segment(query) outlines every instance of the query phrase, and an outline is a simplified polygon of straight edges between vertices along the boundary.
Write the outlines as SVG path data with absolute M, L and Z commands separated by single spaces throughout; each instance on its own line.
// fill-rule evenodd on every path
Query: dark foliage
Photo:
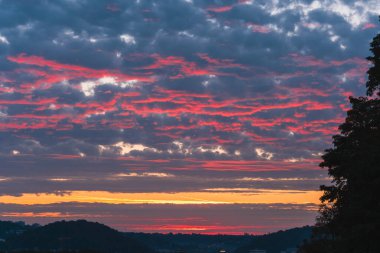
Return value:
M 366 84 L 367 90 L 367 95 L 372 96 L 375 92 L 377 89 L 377 95 L 380 96 L 380 89 L 379 91 L 380 85 L 380 34 L 377 34 L 373 39 L 370 45 L 370 51 L 371 51 L 373 55 L 366 58 L 372 63 L 372 67 L 367 71 L 368 76 L 368 80 Z
M 56 250 L 60 251 L 75 250 L 89 250 L 103 252 L 115 252 L 132 253 L 136 252 L 143 253 L 149 253 L 154 252 L 135 240 L 128 237 L 122 233 L 101 224 L 93 222 L 88 222 L 84 220 L 79 220 L 77 221 L 62 221 L 49 224 L 48 225 L 28 230 L 19 235 L 8 238 L 5 243 L 5 249 L 10 251 L 31 250 L 38 250 L 47 251 Z
M 100 251 L 92 250 L 58 250 L 48 251 L 30 250 L 23 250 L 21 251 L 0 251 L 0 253 L 101 253 Z
M 339 127 L 341 134 L 333 136 L 334 147 L 330 149 L 322 156 L 323 161 L 319 166 L 328 168 L 328 172 L 333 180 L 330 186 L 320 186 L 323 193 L 321 199 L 322 203 L 313 240 L 303 246 L 300 252 L 305 253 L 323 252 L 340 253 L 350 252 L 355 253 L 380 253 L 380 243 L 378 239 L 380 224 L 380 107 L 379 91 L 380 83 L 380 33 L 371 42 L 372 56 L 367 58 L 374 64 L 368 71 L 367 94 L 372 97 L 349 98 L 353 109 L 348 111 L 345 122 Z
M 212 235 L 190 234 L 163 234 L 155 233 L 151 234 L 143 233 L 121 233 L 102 224 L 80 220 L 78 221 L 64 221 L 52 223 L 45 226 L 33 225 L 26 225 L 22 222 L 4 222 L 0 221 L 0 233 L 10 232 L 12 235 L 6 239 L 6 243 L 0 246 L 0 253 L 6 252 L 11 253 L 15 252 L 20 253 L 90 253 L 117 252 L 124 252 L 149 253 L 153 251 L 162 252 L 179 252 L 184 251 L 188 253 L 215 253 L 222 249 L 232 252 L 239 248 L 238 252 L 249 252 L 244 250 L 257 247 L 268 250 L 267 253 L 278 252 L 287 248 L 294 248 L 303 240 L 309 237 L 311 232 L 311 227 L 297 228 L 260 236 L 247 235 Z
M 154 233 L 150 234 L 144 233 L 127 233 L 127 235 L 145 243 L 154 249 L 158 251 L 169 252 L 174 252 L 183 250 L 188 253 L 212 253 L 219 252 L 220 249 L 224 249 L 228 252 L 234 252 L 238 248 L 250 242 L 254 236 L 250 235 L 213 235 L 191 234 L 171 234 L 173 233 L 166 234 Z
M 33 225 L 27 225 L 23 222 L 18 222 L 4 221 L 0 221 L 0 238 L 2 239 L 6 239 L 12 236 L 23 233 L 24 232 L 27 230 L 31 229 L 38 226 L 37 224 Z
M 275 233 L 267 234 L 269 235 L 255 236 L 250 242 L 250 243 L 242 247 L 235 251 L 235 253 L 245 253 L 250 251 L 248 250 L 259 249 L 266 250 L 267 253 L 278 253 L 289 248 L 296 248 L 302 244 L 303 242 L 311 237 L 312 227 L 307 226 L 302 228 L 296 228 L 284 231 L 280 231 Z

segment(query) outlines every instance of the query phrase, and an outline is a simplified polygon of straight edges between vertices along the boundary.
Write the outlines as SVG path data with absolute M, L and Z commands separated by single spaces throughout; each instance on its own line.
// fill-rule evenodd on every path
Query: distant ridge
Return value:
M 22 234 L 8 238 L 3 247 L 6 250 L 16 251 L 25 250 L 38 250 L 42 251 L 57 250 L 91 250 L 101 252 L 146 253 L 151 253 L 155 252 L 142 244 L 120 232 L 102 224 L 95 222 L 90 222 L 83 220 L 78 220 L 76 221 L 62 221 L 56 222 L 43 226 L 27 230 Z
M 164 252 L 176 252 L 176 250 L 182 250 L 188 253 L 196 253 L 200 252 L 205 253 L 215 253 L 222 249 L 226 250 L 229 253 L 247 253 L 251 250 L 256 249 L 266 250 L 267 253 L 279 253 L 287 250 L 296 249 L 305 239 L 309 239 L 311 235 L 312 227 L 308 226 L 298 228 L 294 228 L 258 236 L 248 235 L 212 235 L 190 234 L 161 234 L 157 233 L 153 234 L 139 233 L 127 233 L 133 238 L 142 241 L 154 249 Z
M 37 224 L 31 225 L 27 225 L 23 222 L 0 221 L 0 252 L 12 252 L 25 253 L 30 252 L 39 253 L 56 252 L 63 253 L 67 252 L 76 253 L 149 253 L 163 252 L 210 253 L 219 252 L 222 248 L 229 253 L 246 253 L 253 249 L 259 249 L 266 250 L 267 253 L 279 253 L 288 249 L 296 248 L 306 239 L 310 238 L 312 227 L 308 226 L 300 228 L 295 228 L 259 236 L 247 235 L 213 235 L 191 234 L 172 234 L 120 232 L 105 225 L 95 222 L 91 222 L 83 220 L 75 221 L 62 221 L 56 222 L 43 226 Z
M 302 244 L 304 240 L 309 239 L 311 236 L 312 230 L 312 226 L 307 226 L 300 228 L 295 228 L 283 231 L 279 231 L 277 232 L 259 236 L 255 236 L 248 244 L 237 249 L 234 253 L 246 253 L 253 249 L 259 249 L 266 250 L 267 253 L 278 253 L 287 249 L 298 248 Z

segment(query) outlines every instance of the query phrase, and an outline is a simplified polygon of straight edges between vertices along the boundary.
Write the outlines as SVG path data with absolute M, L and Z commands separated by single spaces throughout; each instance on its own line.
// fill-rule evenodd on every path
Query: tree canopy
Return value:
M 380 252 L 380 242 L 378 238 L 380 227 L 380 97 L 380 33 L 372 39 L 370 50 L 373 55 L 367 58 L 372 65 L 367 72 L 368 76 L 367 86 L 367 96 L 358 98 L 350 97 L 351 108 L 348 112 L 344 123 L 339 126 L 340 134 L 333 136 L 333 148 L 327 149 L 322 157 L 323 162 L 319 165 L 323 168 L 328 168 L 328 173 L 332 178 L 332 186 L 321 185 L 322 194 L 320 210 L 312 241 L 307 243 L 299 251 L 303 253 L 325 252 L 338 253 L 345 252 L 360 253 L 373 253 Z

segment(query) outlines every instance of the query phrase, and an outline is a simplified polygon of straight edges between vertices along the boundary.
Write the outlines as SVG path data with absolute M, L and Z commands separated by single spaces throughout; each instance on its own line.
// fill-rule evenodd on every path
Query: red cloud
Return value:
M 177 68 L 178 72 L 178 74 L 174 75 L 171 76 L 172 79 L 182 78 L 186 76 L 196 76 L 205 75 L 218 74 L 212 70 L 199 68 L 196 63 L 187 61 L 182 57 L 172 56 L 163 57 L 157 54 L 154 54 L 150 56 L 156 61 L 150 65 L 142 67 L 141 69 L 146 70 L 156 70 L 163 69 L 169 67 L 173 67 Z
M 236 74 L 228 73 L 221 70 L 227 68 L 237 68 L 247 70 L 248 68 L 229 59 L 214 59 L 203 53 L 198 53 L 198 57 L 205 61 L 207 65 L 200 67 L 196 62 L 188 61 L 182 57 L 174 56 L 162 56 L 158 54 L 153 54 L 149 56 L 155 61 L 152 64 L 138 68 L 136 69 L 143 70 L 161 71 L 170 70 L 175 70 L 174 74 L 170 74 L 170 79 L 176 79 L 193 76 L 215 75 L 224 76 L 236 76 Z M 140 58 L 144 58 L 147 56 L 138 55 L 134 57 Z
M 251 23 L 248 23 L 247 26 L 253 31 L 251 32 L 261 33 L 265 33 L 263 34 L 271 32 L 271 30 L 268 26 Z
M 303 170 L 317 170 L 318 168 L 317 163 L 318 165 L 319 160 L 307 160 L 297 163 L 291 163 L 280 161 L 240 161 L 222 160 L 217 161 L 204 161 L 201 165 L 202 168 L 207 170 L 224 171 L 245 171 L 254 172 L 277 171 L 286 171 L 302 169 Z
M 228 5 L 230 6 L 220 6 L 208 7 L 207 10 L 209 11 L 218 13 L 230 11 L 233 7 L 233 5 Z
M 3 105 L 44 105 L 57 102 L 57 98 L 45 98 L 47 99 L 42 99 L 34 100 L 24 99 L 8 100 L 0 99 L 0 104 Z
M 378 26 L 375 24 L 371 23 L 367 23 L 363 25 L 362 30 L 371 29 L 371 28 L 375 28 Z
M 131 81 L 131 80 L 143 82 L 152 82 L 156 79 L 146 76 L 128 75 L 116 70 L 93 69 L 86 67 L 75 65 L 60 63 L 52 60 L 48 60 L 42 57 L 36 56 L 28 56 L 24 54 L 21 54 L 17 56 L 8 56 L 8 60 L 20 64 L 40 67 L 43 69 L 24 69 L 21 71 L 27 71 L 32 74 L 36 75 L 41 77 L 36 82 L 22 85 L 22 87 L 29 90 L 34 88 L 40 88 L 43 84 L 47 88 L 54 84 L 59 82 L 80 79 L 97 79 L 105 77 L 113 77 L 122 82 Z

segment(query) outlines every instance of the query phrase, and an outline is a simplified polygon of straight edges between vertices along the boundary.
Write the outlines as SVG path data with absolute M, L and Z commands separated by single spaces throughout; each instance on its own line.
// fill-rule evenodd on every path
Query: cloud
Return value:
M 6 44 L 9 45 L 10 44 L 7 38 L 4 36 L 0 34 L 0 43 Z
M 300 205 L 293 204 L 287 205 L 283 204 L 265 205 L 260 204 L 254 205 L 159 205 L 152 204 L 146 205 L 115 205 L 96 203 L 89 204 L 67 203 L 58 203 L 50 205 L 23 205 L 1 204 L 1 216 L 13 221 L 25 220 L 29 223 L 33 223 L 37 222 L 43 224 L 54 221 L 60 217 L 64 217 L 67 219 L 83 219 L 92 220 L 104 223 L 121 231 L 130 232 L 150 232 L 197 233 L 216 234 L 220 232 L 224 234 L 242 234 L 246 233 L 259 234 L 264 234 L 269 232 L 287 228 L 289 223 L 295 224 L 295 226 L 302 226 L 311 224 L 310 220 L 314 219 L 317 206 L 308 204 Z M 123 216 L 123 220 L 117 220 L 119 216 Z
M 121 155 L 127 155 L 131 153 L 136 151 L 139 152 L 149 151 L 152 152 L 162 152 L 154 148 L 145 146 L 142 144 L 132 144 L 121 141 L 122 142 L 118 142 L 112 145 L 100 145 L 98 146 L 100 153 L 107 152 L 111 152 L 114 150 L 119 151 L 117 152 Z
M 21 154 L 20 153 L 20 151 L 16 150 L 12 150 L 11 154 L 16 156 L 17 155 Z
M 118 82 L 114 77 L 102 77 L 97 80 L 93 81 L 85 81 L 80 83 L 81 89 L 85 96 L 94 96 L 96 87 L 107 84 L 109 85 L 113 85 L 118 86 L 122 88 L 133 87 L 136 82 L 139 82 L 136 80 L 131 80 L 122 82 Z
M 337 127 L 344 119 L 349 104 L 346 97 L 364 95 L 369 40 L 375 35 L 378 13 L 375 1 L 230 1 L 223 3 L 216 1 L 112 1 L 62 1 L 30 3 L 5 0 L 0 2 L 0 139 L 0 180 L 1 194 L 16 196 L 39 193 L 64 194 L 71 192 L 150 193 L 201 192 L 205 189 L 224 189 L 224 194 L 231 194 L 240 189 L 261 189 L 309 191 L 328 181 L 318 167 L 321 152 L 331 144 L 331 135 L 338 133 Z M 40 218 L 63 215 L 63 211 L 45 206 L 37 211 L 19 210 L 20 217 L 40 213 Z M 210 224 L 189 224 L 203 231 L 218 231 Z M 231 224 L 224 224 L 222 229 L 230 231 L 247 231 L 254 228 L 231 228 Z M 10 208 L 6 213 L 15 218 L 18 212 Z M 275 215 L 282 207 L 277 204 L 271 215 Z M 154 228 L 161 232 L 162 224 L 155 224 Z M 172 224 L 171 228 L 180 230 L 179 224 Z M 226 217 L 233 212 L 223 208 Z M 137 230 L 142 224 L 133 223 Z M 293 220 L 289 226 L 299 224 Z
M 200 146 L 202 147 L 198 147 L 197 150 L 199 150 L 201 152 L 208 152 L 215 153 L 221 155 L 228 155 L 228 152 L 221 146 L 210 147 L 206 147 Z
M 115 175 L 115 177 L 122 177 L 120 178 L 127 177 L 152 177 L 163 178 L 174 177 L 174 175 L 172 174 L 156 172 L 152 172 L 138 173 L 133 172 L 131 173 L 120 173 Z
M 121 41 L 125 43 L 125 44 L 132 45 L 136 44 L 136 41 L 134 37 L 128 34 L 123 34 L 119 36 Z
M 255 148 L 255 151 L 258 157 L 268 160 L 271 160 L 273 158 L 274 154 L 270 152 L 263 150 L 265 149 L 259 148 Z

